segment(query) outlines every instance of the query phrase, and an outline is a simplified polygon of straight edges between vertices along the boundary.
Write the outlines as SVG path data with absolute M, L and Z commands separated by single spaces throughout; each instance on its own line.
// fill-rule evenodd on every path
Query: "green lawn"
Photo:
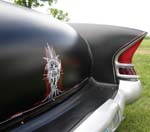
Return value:
M 125 113 L 125 119 L 120 126 L 117 131 L 118 132 L 150 132 L 150 39 L 145 39 L 142 44 L 139 48 L 134 57 L 133 62 L 135 65 L 136 70 L 138 74 L 139 76 L 140 74 L 140 79 L 142 83 L 143 87 L 143 90 L 141 98 L 136 102 L 130 105 L 126 106 Z

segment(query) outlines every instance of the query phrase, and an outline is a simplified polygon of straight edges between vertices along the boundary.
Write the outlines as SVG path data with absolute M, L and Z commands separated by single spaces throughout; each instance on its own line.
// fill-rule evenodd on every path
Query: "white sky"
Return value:
M 113 25 L 123 26 L 128 27 L 135 28 L 147 31 L 150 35 L 150 0 L 58 0 L 58 2 L 56 6 L 57 7 L 66 11 L 69 13 L 70 22 L 90 23 L 106 24 Z M 48 9 L 46 8 L 44 9 L 43 9 L 39 11 L 45 12 L 44 10 Z M 11 0 L 7 0 L 5 1 L 9 1 Z
M 150 35 L 150 0 L 58 0 L 58 2 L 57 6 L 62 9 L 68 12 L 71 19 L 70 21 L 73 22 L 92 23 L 105 24 L 122 26 L 136 28 L 147 31 Z

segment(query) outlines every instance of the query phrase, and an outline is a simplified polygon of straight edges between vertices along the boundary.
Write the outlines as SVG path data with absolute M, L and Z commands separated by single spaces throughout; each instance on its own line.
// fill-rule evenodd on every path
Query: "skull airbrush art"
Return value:
M 47 43 L 46 52 L 46 57 L 43 58 L 45 59 L 47 63 L 45 69 L 46 73 L 45 75 L 45 79 L 48 81 L 49 87 L 48 99 L 50 99 L 55 100 L 53 99 L 61 93 L 63 92 L 58 88 L 58 84 L 61 76 L 61 60 L 59 59 L 59 55 L 56 55 L 56 53 L 53 47 L 48 45 Z

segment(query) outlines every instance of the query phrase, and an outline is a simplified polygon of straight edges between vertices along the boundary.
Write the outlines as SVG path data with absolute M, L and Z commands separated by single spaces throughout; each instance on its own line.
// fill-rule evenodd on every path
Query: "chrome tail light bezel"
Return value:
M 131 75 L 121 74 L 119 70 L 121 68 L 134 70 L 135 72 L 134 66 L 135 65 L 131 63 L 133 62 L 129 63 L 121 63 L 118 61 L 120 56 L 122 55 L 120 54 L 122 54 L 127 50 L 131 48 L 135 43 L 141 40 L 141 43 L 144 37 L 145 37 L 145 33 L 143 33 L 139 38 L 133 41 L 125 47 L 122 47 L 117 53 L 115 57 L 115 70 L 117 78 L 126 80 L 137 81 L 140 76 L 136 74 L 135 75 Z M 134 54 L 136 51 L 132 54 L 134 55 Z

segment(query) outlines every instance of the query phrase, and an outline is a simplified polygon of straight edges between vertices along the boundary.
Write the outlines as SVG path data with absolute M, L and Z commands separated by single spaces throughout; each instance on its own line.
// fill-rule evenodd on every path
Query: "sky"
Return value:
M 72 22 L 91 23 L 103 24 L 114 25 L 122 26 L 127 27 L 135 28 L 143 30 L 149 32 L 150 35 L 150 0 L 59 0 L 57 6 L 62 9 L 68 12 L 69 13 L 70 21 Z
M 150 34 L 150 0 L 58 0 L 57 4 L 54 6 L 65 11 L 69 13 L 70 22 L 87 23 L 106 24 L 111 25 L 115 25 L 119 26 L 135 28 L 140 29 L 146 31 Z M 36 10 L 43 12 L 45 12 L 46 14 L 47 7 L 43 7 Z M 11 0 L 6 0 L 9 1 Z

